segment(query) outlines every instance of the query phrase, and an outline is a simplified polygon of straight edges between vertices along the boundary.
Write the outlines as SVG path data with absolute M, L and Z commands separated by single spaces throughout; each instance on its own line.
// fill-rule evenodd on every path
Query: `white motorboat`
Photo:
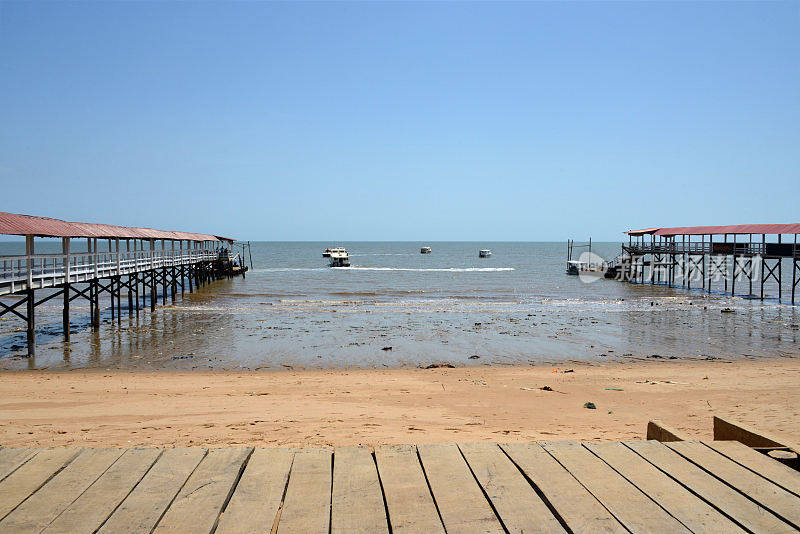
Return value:
M 487 249 L 484 249 L 479 251 L 479 257 L 482 258 L 488 258 L 492 256 L 491 250 Z
M 431 247 L 427 246 L 423 246 L 422 248 L 421 246 L 420 253 L 423 254 L 430 254 L 432 251 Z
M 335 248 L 330 250 L 330 267 L 350 267 L 350 263 L 349 256 L 345 248 Z

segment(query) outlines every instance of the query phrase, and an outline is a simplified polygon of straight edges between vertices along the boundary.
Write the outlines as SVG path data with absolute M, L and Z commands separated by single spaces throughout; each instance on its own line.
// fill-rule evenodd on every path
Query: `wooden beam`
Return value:
M 685 439 L 676 430 L 666 425 L 661 420 L 650 420 L 647 425 L 646 440 L 655 440 L 661 442 L 683 441 Z
M 796 453 L 800 454 L 800 444 L 793 441 L 790 437 L 771 433 L 767 433 L 739 422 L 725 420 L 714 415 L 713 422 L 713 436 L 715 441 L 737 441 L 750 447 L 775 448 L 788 448 L 792 450 Z

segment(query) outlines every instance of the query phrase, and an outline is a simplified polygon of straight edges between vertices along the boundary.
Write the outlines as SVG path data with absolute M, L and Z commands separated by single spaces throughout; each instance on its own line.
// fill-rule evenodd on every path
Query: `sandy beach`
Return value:
M 796 423 L 800 414 L 800 361 L 784 360 L 684 362 L 662 361 L 624 364 L 371 370 L 327 370 L 239 372 L 127 372 L 123 371 L 5 372 L 0 381 L 0 445 L 17 447 L 76 446 L 215 446 L 241 444 L 265 446 L 364 445 L 461 441 L 622 440 L 643 438 L 647 420 L 657 418 L 691 437 L 711 438 L 711 415 L 727 416 L 768 430 L 784 432 L 800 441 Z M 596 409 L 584 408 L 586 402 L 594 402 Z

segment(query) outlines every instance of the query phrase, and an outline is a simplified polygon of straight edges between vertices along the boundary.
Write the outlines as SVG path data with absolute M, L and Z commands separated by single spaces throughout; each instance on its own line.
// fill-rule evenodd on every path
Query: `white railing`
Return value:
M 8 294 L 27 289 L 38 289 L 53 286 L 67 282 L 76 283 L 84 282 L 95 278 L 125 275 L 157 268 L 176 266 L 214 260 L 219 256 L 215 251 L 207 249 L 156 249 L 118 252 L 108 251 L 61 254 L 44 254 L 0 256 L 0 294 Z

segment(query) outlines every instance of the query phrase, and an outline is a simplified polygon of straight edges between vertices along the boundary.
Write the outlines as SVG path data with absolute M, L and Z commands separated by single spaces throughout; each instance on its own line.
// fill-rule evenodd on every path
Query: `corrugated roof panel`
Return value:
M 685 235 L 709 235 L 732 234 L 767 234 L 771 235 L 800 233 L 800 223 L 794 223 L 790 224 L 757 224 L 712 226 L 681 227 L 665 228 L 661 228 L 654 234 L 662 236 Z
M 127 227 L 106 224 L 92 223 L 69 222 L 57 219 L 4 212 L 0 212 L 0 234 L 11 235 L 33 235 L 41 237 L 116 238 L 145 239 L 187 240 L 200 241 L 219 241 L 214 235 L 205 234 L 159 230 L 147 228 Z

